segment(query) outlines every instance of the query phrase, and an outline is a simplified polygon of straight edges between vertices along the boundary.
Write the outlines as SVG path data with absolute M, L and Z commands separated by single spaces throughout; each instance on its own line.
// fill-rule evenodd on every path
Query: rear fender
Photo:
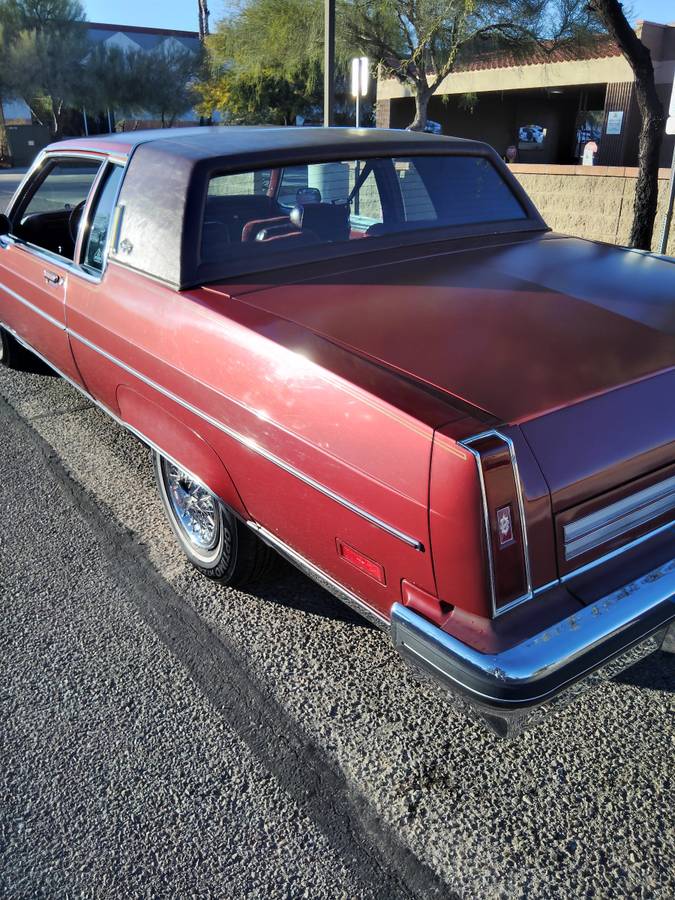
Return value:
M 117 388 L 117 402 L 122 422 L 154 448 L 186 469 L 244 519 L 250 517 L 231 477 L 217 453 L 203 437 L 158 404 L 125 385 Z

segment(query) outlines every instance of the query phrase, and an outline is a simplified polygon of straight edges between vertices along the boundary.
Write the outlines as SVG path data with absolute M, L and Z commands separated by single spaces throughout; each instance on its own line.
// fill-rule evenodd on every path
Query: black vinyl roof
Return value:
M 363 152 L 366 146 L 390 154 L 398 152 L 411 152 L 434 145 L 437 150 L 450 145 L 467 146 L 485 146 L 480 142 L 446 136 L 390 129 L 334 127 L 244 126 L 197 127 L 144 130 L 103 135 L 87 139 L 74 139 L 54 145 L 49 149 L 62 150 L 70 145 L 81 149 L 96 147 L 113 151 L 121 149 L 120 145 L 127 145 L 131 151 L 141 145 L 150 143 L 161 147 L 165 152 L 195 160 L 261 152 L 271 153 L 315 149 L 320 151 Z
M 54 150 L 96 150 L 129 157 L 119 199 L 122 210 L 117 240 L 111 249 L 111 259 L 180 289 L 228 277 L 229 272 L 203 264 L 200 257 L 201 229 L 209 180 L 213 175 L 310 163 L 383 156 L 432 155 L 470 155 L 488 157 L 500 171 L 527 212 L 531 227 L 546 227 L 524 191 L 492 148 L 481 142 L 407 131 L 373 129 L 305 127 L 229 127 L 202 127 L 135 132 L 64 142 L 53 146 Z

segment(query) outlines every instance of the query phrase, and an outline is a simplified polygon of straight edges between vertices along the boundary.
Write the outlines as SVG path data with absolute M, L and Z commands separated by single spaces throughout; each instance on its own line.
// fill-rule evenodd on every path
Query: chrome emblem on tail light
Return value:
M 499 545 L 500 549 L 511 545 L 515 540 L 513 528 L 513 524 L 511 506 L 507 505 L 498 509 L 496 513 L 498 530 Z

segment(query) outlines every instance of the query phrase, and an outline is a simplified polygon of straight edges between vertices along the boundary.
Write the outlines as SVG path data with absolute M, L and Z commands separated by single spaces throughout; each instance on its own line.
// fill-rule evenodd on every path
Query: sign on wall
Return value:
M 666 134 L 671 135 L 675 134 L 675 75 L 674 77 L 673 86 L 670 100 L 669 113 L 666 125 Z
M 617 135 L 621 134 L 624 111 L 609 111 L 607 115 L 606 135 Z

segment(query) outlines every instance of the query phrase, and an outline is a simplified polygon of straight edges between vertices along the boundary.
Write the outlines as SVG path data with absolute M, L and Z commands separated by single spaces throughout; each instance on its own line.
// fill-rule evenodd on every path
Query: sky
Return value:
M 112 5 L 109 0 L 82 0 L 89 21 L 196 31 L 198 26 L 197 0 L 126 0 L 118 0 Z M 672 0 L 628 0 L 627 4 L 633 9 L 631 20 L 644 19 L 659 22 L 675 22 L 675 6 Z M 212 0 L 209 4 L 211 13 L 210 20 L 212 29 L 224 13 L 226 7 L 234 5 L 226 0 Z

